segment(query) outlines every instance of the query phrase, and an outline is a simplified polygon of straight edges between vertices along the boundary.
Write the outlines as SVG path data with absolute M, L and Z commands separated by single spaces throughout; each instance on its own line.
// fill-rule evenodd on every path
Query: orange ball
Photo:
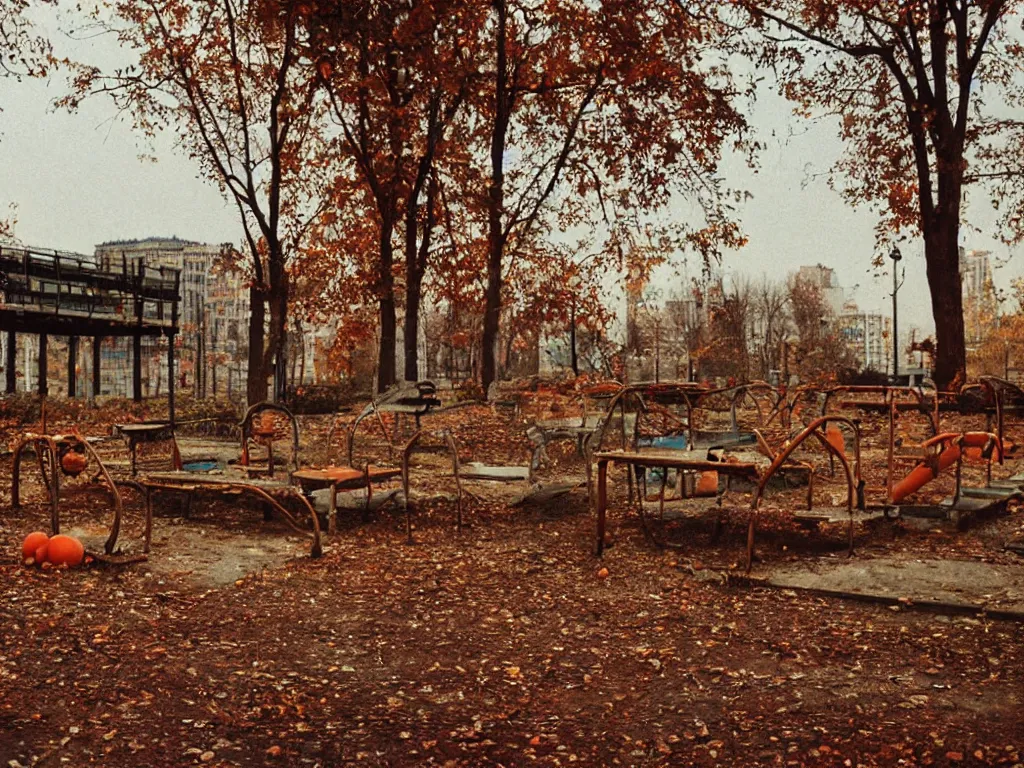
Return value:
M 37 550 L 48 542 L 49 538 L 46 533 L 37 531 L 29 534 L 23 541 L 22 550 L 23 559 L 33 558 Z
M 76 476 L 86 469 L 88 465 L 88 461 L 86 455 L 72 451 L 70 451 L 61 458 L 61 465 L 64 472 L 72 477 Z
M 84 547 L 80 541 L 73 537 L 64 535 L 56 535 L 49 540 L 48 551 L 48 561 L 55 565 L 62 565 L 75 566 L 80 564 L 84 558 Z

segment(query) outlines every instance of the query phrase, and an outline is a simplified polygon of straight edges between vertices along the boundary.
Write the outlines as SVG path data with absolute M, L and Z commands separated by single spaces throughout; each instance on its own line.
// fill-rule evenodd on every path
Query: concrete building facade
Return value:
M 975 346 L 983 342 L 986 336 L 994 326 L 998 315 L 998 304 L 993 280 L 993 276 L 989 251 L 977 250 L 966 250 L 960 247 L 960 268 L 964 321 L 965 341 L 968 346 Z
M 890 373 L 892 369 L 892 326 L 890 317 L 882 314 L 861 311 L 855 302 L 851 300 L 845 303 L 838 317 L 838 326 L 844 341 L 852 353 L 859 368 L 872 370 L 882 373 Z
M 182 332 L 177 341 L 179 366 L 177 386 L 190 388 L 200 396 L 232 395 L 236 392 L 244 392 L 247 367 L 247 324 L 249 308 L 248 293 L 244 276 L 227 268 L 222 257 L 229 245 L 211 245 L 176 238 L 151 237 L 137 240 L 114 241 L 95 246 L 95 260 L 101 269 L 134 268 L 140 260 L 148 270 L 164 267 L 180 270 L 180 325 Z M 125 396 L 130 394 L 131 349 L 126 345 L 110 340 L 104 344 L 102 394 Z M 143 396 L 159 395 L 166 390 L 166 382 L 161 380 L 159 362 L 166 351 L 166 339 L 150 339 L 143 342 Z
M 839 286 L 834 269 L 818 264 L 811 266 L 800 266 L 797 272 L 797 279 L 812 285 L 818 288 L 823 301 L 834 317 L 838 317 L 842 314 L 846 299 L 844 288 Z

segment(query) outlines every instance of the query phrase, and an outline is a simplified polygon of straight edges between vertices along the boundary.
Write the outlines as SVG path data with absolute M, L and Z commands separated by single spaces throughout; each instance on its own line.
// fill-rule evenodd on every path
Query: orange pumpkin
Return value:
M 56 535 L 49 540 L 48 549 L 48 561 L 55 565 L 62 565 L 75 566 L 80 564 L 84 558 L 84 548 L 81 542 L 74 537 L 63 535 Z
M 47 543 L 50 537 L 45 533 L 36 531 L 31 533 L 24 539 L 22 549 L 23 560 L 33 558 L 39 548 Z
M 86 456 L 80 453 L 73 451 L 68 451 L 61 459 L 61 467 L 66 474 L 73 477 L 85 470 L 88 465 L 88 461 Z

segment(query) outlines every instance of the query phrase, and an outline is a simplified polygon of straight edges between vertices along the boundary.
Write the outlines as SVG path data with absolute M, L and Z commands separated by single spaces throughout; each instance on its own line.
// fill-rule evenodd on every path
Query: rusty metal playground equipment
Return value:
M 597 512 L 597 551 L 600 556 L 605 544 L 608 464 L 627 467 L 628 505 L 635 505 L 644 531 L 661 546 L 687 546 L 657 539 L 644 505 L 650 470 L 659 481 L 658 518 L 664 520 L 669 469 L 677 471 L 678 500 L 700 509 L 696 494 L 687 493 L 684 475 L 695 475 L 720 512 L 716 532 L 720 529 L 723 496 L 737 485 L 750 492 L 746 553 L 748 571 L 754 559 L 754 540 L 761 503 L 776 477 L 801 474 L 807 486 L 806 508 L 789 510 L 795 520 L 805 523 L 846 522 L 848 550 L 853 552 L 855 524 L 875 518 L 920 517 L 941 518 L 962 525 L 976 515 L 1003 510 L 1011 499 L 1024 497 L 1024 475 L 993 480 L 993 464 L 1002 465 L 1014 450 L 1007 423 L 1024 415 L 1024 391 L 1010 381 L 987 376 L 955 393 L 940 393 L 932 386 L 837 386 L 819 390 L 804 386 L 784 393 L 759 382 L 716 390 L 689 383 L 623 386 L 609 404 L 607 413 L 587 441 L 588 471 L 597 463 L 597 490 L 590 495 Z M 823 448 L 833 477 L 838 463 L 846 503 L 837 506 L 815 499 L 815 471 L 806 454 L 810 444 Z M 870 447 L 884 454 L 885 478 L 866 478 L 864 426 L 881 422 L 883 441 Z M 914 496 L 947 471 L 953 475 L 954 492 L 940 501 L 916 502 Z M 728 412 L 727 428 L 715 430 L 701 428 L 703 411 Z M 985 465 L 984 485 L 965 483 L 964 463 Z M 985 419 L 969 428 L 940 431 L 944 418 Z M 912 425 L 925 436 L 917 441 L 899 433 Z M 775 448 L 764 433 L 771 429 L 782 434 Z M 605 449 L 605 441 L 617 433 L 618 448 Z M 739 413 L 745 406 L 742 426 Z
M 527 432 L 535 447 L 528 466 L 493 466 L 460 460 L 461 449 L 451 433 L 420 428 L 419 419 L 438 402 L 433 391 L 418 387 L 395 400 L 369 405 L 345 432 L 347 467 L 313 468 L 300 464 L 298 424 L 286 408 L 262 404 L 252 407 L 240 426 L 241 459 L 234 468 L 238 477 L 185 470 L 175 446 L 173 465 L 136 476 L 133 451 L 130 476 L 114 478 L 89 439 L 73 428 L 63 435 L 49 435 L 46 428 L 25 435 L 14 450 L 12 505 L 19 506 L 23 459 L 34 454 L 50 506 L 52 530 L 58 532 L 61 474 L 74 476 L 82 462 L 69 454 L 85 456 L 93 468 L 89 475 L 112 495 L 113 517 L 103 550 L 113 553 L 122 526 L 123 504 L 119 486 L 135 487 L 146 499 L 145 549 L 149 550 L 153 493 L 246 493 L 279 512 L 293 529 L 311 535 L 313 556 L 320 554 L 320 523 L 308 496 L 314 487 L 330 490 L 329 527 L 333 533 L 336 491 L 352 487 L 366 490 L 365 517 L 374 483 L 400 475 L 405 494 L 406 536 L 411 539 L 410 458 L 414 452 L 440 449 L 451 457 L 458 524 L 462 523 L 464 481 L 516 479 L 533 485 L 549 441 L 571 440 L 582 455 L 588 495 L 597 518 L 596 550 L 600 556 L 605 546 L 612 467 L 626 468 L 627 506 L 636 510 L 645 533 L 660 546 L 692 547 L 692 536 L 674 542 L 665 532 L 683 531 L 682 522 L 713 510 L 716 536 L 722 529 L 727 497 L 736 511 L 735 492 L 745 493 L 747 569 L 754 560 L 755 536 L 767 495 L 801 489 L 803 498 L 786 498 L 780 510 L 802 525 L 844 524 L 848 549 L 852 554 L 857 525 L 873 519 L 912 517 L 936 518 L 962 525 L 977 515 L 1004 510 L 1012 499 L 1024 497 L 1024 474 L 997 478 L 993 470 L 1014 458 L 1013 430 L 1019 428 L 1024 411 L 1024 390 L 1003 378 L 985 377 L 955 393 L 938 392 L 933 386 L 842 386 L 780 390 L 760 381 L 716 389 L 692 383 L 620 384 L 611 381 L 581 390 L 583 416 L 536 420 Z M 379 426 L 390 453 L 400 453 L 401 467 L 356 466 L 352 452 L 359 421 Z M 416 418 L 416 429 L 401 447 L 394 445 L 379 414 L 387 409 Z M 289 460 L 275 467 L 273 445 L 291 447 Z M 284 506 L 284 496 L 299 499 L 298 517 Z M 166 423 L 158 431 L 174 440 L 174 424 Z M 656 513 L 648 509 L 650 485 L 655 491 Z M 941 477 L 948 478 L 934 494 L 928 486 Z M 827 458 L 827 465 L 815 467 L 815 452 Z M 265 465 L 252 451 L 266 448 Z M 426 434 L 433 434 L 435 447 L 424 446 Z M 275 469 L 288 477 L 275 480 Z

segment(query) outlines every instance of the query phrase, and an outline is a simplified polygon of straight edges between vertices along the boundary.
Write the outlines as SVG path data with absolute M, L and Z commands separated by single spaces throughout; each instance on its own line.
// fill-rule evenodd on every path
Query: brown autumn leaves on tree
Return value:
M 739 107 L 750 86 L 736 80 L 736 57 L 745 53 L 759 70 L 774 70 L 781 89 L 804 115 L 836 118 L 849 152 L 833 170 L 832 181 L 851 203 L 871 206 L 880 214 L 879 244 L 919 232 L 923 237 L 938 340 L 936 379 L 945 386 L 964 371 L 957 247 L 967 184 L 988 180 L 1006 204 L 1009 237 L 1022 219 L 1014 207 L 1019 173 L 1003 160 L 1024 134 L 1021 124 L 996 118 L 999 95 L 1011 91 L 1021 52 L 1007 29 L 1016 1 L 746 0 L 742 3 L 599 3 L 444 0 L 377 2 L 264 0 L 121 0 L 97 10 L 96 23 L 113 30 L 139 62 L 116 73 L 82 68 L 69 104 L 89 93 L 106 92 L 145 132 L 173 129 L 201 168 L 239 209 L 253 281 L 249 397 L 258 398 L 276 362 L 281 372 L 293 283 L 302 272 L 302 313 L 347 318 L 365 338 L 370 306 L 376 314 L 379 389 L 394 381 L 399 313 L 404 317 L 404 377 L 417 375 L 420 307 L 426 297 L 437 308 L 458 300 L 463 317 L 476 312 L 477 373 L 485 387 L 502 374 L 515 347 L 542 332 L 570 332 L 567 314 L 608 289 L 608 273 L 631 274 L 647 240 L 709 260 L 743 243 L 732 203 L 738 200 L 717 175 L 724 152 L 756 150 Z M 572 283 L 524 277 L 569 242 L 580 246 L 565 264 Z M 683 200 L 692 213 L 688 222 L 671 215 L 670 204 Z M 264 308 L 270 313 L 270 337 L 263 342 Z M 607 317 L 591 313 L 598 334 Z
M 0 6 L 0 77 L 27 77 L 44 76 L 52 64 L 50 43 L 34 26 L 26 14 L 31 5 L 29 0 L 5 0 Z M 41 4 L 51 4 L 53 0 L 40 0 Z
M 315 143 L 322 139 L 314 97 L 317 91 L 314 74 L 301 57 L 302 18 L 295 3 L 224 0 L 122 0 L 112 7 L 113 18 L 97 9 L 93 21 L 105 31 L 116 34 L 122 46 L 138 52 L 138 63 L 107 73 L 93 67 L 81 67 L 77 73 L 74 92 L 64 102 L 73 109 L 84 95 L 106 93 L 122 111 L 132 116 L 136 128 L 149 137 L 162 128 L 175 131 L 182 146 L 238 210 L 251 275 L 247 395 L 250 402 L 266 399 L 266 382 L 275 365 L 283 371 L 289 295 L 288 260 L 300 247 L 318 207 Z M 265 340 L 265 317 L 269 313 L 269 337 Z
M 404 379 L 417 379 L 419 320 L 423 284 L 438 218 L 439 188 L 451 175 L 449 132 L 455 128 L 477 74 L 466 45 L 483 19 L 474 2 L 445 2 L 352 3 L 335 1 L 316 4 L 310 12 L 311 58 L 316 61 L 333 125 L 340 130 L 334 146 L 351 167 L 354 184 L 350 192 L 371 201 L 377 228 L 371 283 L 378 305 L 380 338 L 378 388 L 382 390 L 395 381 L 396 325 L 394 242 L 400 231 L 404 244 Z M 347 241 L 342 223 L 338 242 Z
M 963 378 L 966 365 L 958 248 L 968 185 L 995 174 L 1011 188 L 995 189 L 995 202 L 1020 188 L 1017 168 L 986 168 L 993 156 L 1019 142 L 1020 122 L 1004 118 L 1005 105 L 1019 102 L 1021 54 L 1018 28 L 1014 28 L 1023 4 L 1014 0 L 843 0 L 744 0 L 743 5 L 771 43 L 755 51 L 760 63 L 775 69 L 783 92 L 807 116 L 824 115 L 838 118 L 847 153 L 833 170 L 831 181 L 853 205 L 866 204 L 878 212 L 880 245 L 919 232 L 923 242 L 937 343 L 934 377 L 941 388 Z M 1019 167 L 1019 153 L 1008 162 Z
M 516 301 L 501 294 L 504 281 L 548 247 L 539 237 L 598 222 L 612 234 L 620 266 L 628 259 L 621 230 L 668 202 L 671 191 L 685 191 L 705 214 L 706 222 L 674 229 L 705 255 L 741 239 L 723 204 L 715 174 L 722 149 L 745 129 L 725 67 L 699 63 L 711 44 L 700 23 L 672 8 L 639 13 L 623 4 L 586 7 L 562 1 L 535 8 L 521 3 L 300 3 L 281 0 L 122 0 L 94 17 L 140 57 L 137 65 L 113 72 L 81 69 L 70 105 L 86 94 L 108 93 L 144 133 L 173 128 L 195 160 L 240 208 L 253 280 L 250 400 L 258 395 L 275 359 L 281 364 L 288 308 L 290 265 L 324 273 L 319 282 L 329 286 L 331 273 L 359 275 L 379 311 L 379 388 L 394 381 L 396 302 L 405 296 L 405 376 L 415 376 L 418 309 L 432 252 L 443 255 L 438 274 L 479 283 L 465 263 L 484 255 L 482 289 L 481 377 L 488 383 L 495 377 L 501 312 Z M 531 309 L 519 319 L 561 317 L 573 297 L 562 289 L 549 292 L 547 311 L 531 296 Z M 308 168 L 331 169 L 332 178 L 313 190 Z M 365 216 L 374 226 L 346 233 L 348 216 Z M 261 343 L 262 305 L 270 310 L 270 338 Z M 602 220 L 587 219 L 583 201 L 598 203 Z M 303 240 L 310 231 L 325 236 L 332 247 Z M 507 349 L 514 340 L 509 334 L 540 331 L 519 327 L 501 337 Z M 394 263 L 395 242 L 404 242 L 403 263 Z M 319 197 L 331 207 L 306 221 L 302 214 L 320 210 Z M 317 252 L 324 262 L 317 270 L 308 254 Z
M 727 196 L 717 176 L 718 163 L 729 140 L 744 148 L 746 125 L 734 102 L 739 95 L 726 66 L 716 60 L 714 43 L 726 31 L 698 7 L 686 10 L 674 4 L 601 3 L 595 6 L 573 3 L 552 3 L 541 8 L 505 0 L 494 0 L 492 22 L 486 45 L 494 74 L 487 84 L 492 107 L 485 120 L 489 150 L 487 199 L 487 280 L 482 346 L 481 380 L 485 390 L 497 376 L 496 351 L 506 272 L 538 228 L 560 223 L 547 217 L 553 207 L 576 219 L 572 223 L 606 230 L 603 247 L 618 257 L 620 270 L 629 274 L 623 244 L 639 229 L 646 228 L 640 220 L 665 209 L 674 194 L 685 197 L 697 211 L 698 222 L 666 227 L 682 246 L 708 257 L 743 241 L 727 210 Z

